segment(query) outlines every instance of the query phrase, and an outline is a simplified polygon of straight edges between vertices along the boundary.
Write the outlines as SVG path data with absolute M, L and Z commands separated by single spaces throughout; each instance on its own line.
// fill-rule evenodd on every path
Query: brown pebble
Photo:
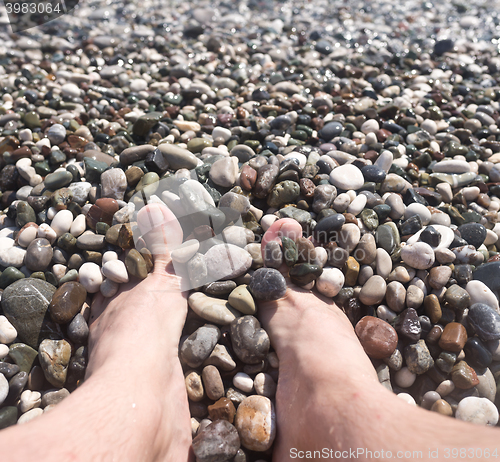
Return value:
M 431 408 L 431 411 L 436 412 L 443 415 L 449 416 L 453 416 L 453 411 L 450 404 L 446 401 L 442 399 L 438 399 L 438 400 L 434 402 Z
M 446 351 L 449 351 L 455 353 L 459 353 L 464 347 L 467 340 L 467 333 L 465 327 L 461 324 L 456 322 L 452 322 L 447 324 L 444 329 L 439 340 L 439 347 Z
M 381 319 L 370 316 L 365 316 L 356 324 L 355 331 L 365 351 L 369 357 L 376 359 L 383 359 L 391 356 L 397 346 L 398 336 L 394 328 L 389 324 Z
M 130 223 L 122 224 L 118 232 L 117 245 L 123 249 L 130 249 L 134 247 L 133 231 Z
M 314 192 L 316 187 L 314 183 L 311 179 L 307 178 L 301 178 L 299 182 L 300 190 L 300 191 L 303 196 L 307 198 L 311 198 L 314 196 Z
M 464 361 L 461 361 L 453 367 L 451 374 L 451 378 L 453 382 L 457 388 L 466 390 L 470 389 L 479 384 L 479 380 L 475 371 Z
M 225 397 L 222 397 L 212 405 L 208 406 L 208 410 L 210 418 L 214 421 L 217 420 L 225 420 L 232 424 L 234 421 L 234 417 L 236 413 L 236 409 L 234 405 L 231 400 Z
M 240 178 L 240 183 L 242 188 L 247 191 L 251 191 L 254 186 L 257 179 L 257 171 L 249 165 L 244 165 L 241 171 Z
M 132 188 L 134 188 L 142 177 L 144 176 L 144 173 L 142 169 L 136 166 L 131 166 L 133 167 L 128 168 L 125 173 L 127 181 L 128 186 Z
M 438 323 L 441 318 L 442 314 L 440 303 L 438 297 L 434 294 L 430 294 L 424 298 L 424 306 L 425 314 L 430 318 L 432 323 L 434 324 Z
M 203 368 L 202 377 L 205 390 L 208 398 L 215 401 L 224 396 L 224 387 L 221 376 L 217 368 L 213 365 L 209 365 Z
M 428 344 L 435 344 L 438 342 L 441 335 L 444 329 L 440 326 L 436 325 L 430 330 L 425 339 Z
M 296 244 L 298 255 L 297 263 L 309 263 L 316 260 L 317 257 L 314 245 L 311 241 L 303 237 L 299 237 L 296 241 Z

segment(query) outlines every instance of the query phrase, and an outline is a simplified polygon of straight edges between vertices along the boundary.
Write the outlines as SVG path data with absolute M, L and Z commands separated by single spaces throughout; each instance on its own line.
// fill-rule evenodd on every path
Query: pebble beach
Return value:
M 145 2 L 83 1 L 74 10 L 42 26 L 13 34 L 4 13 L 0 24 L 0 429 L 27 422 L 48 412 L 83 383 L 86 371 L 90 308 L 95 293 L 111 299 L 123 283 L 145 280 L 154 260 L 138 231 L 137 212 L 148 203 L 164 203 L 177 216 L 185 238 L 171 247 L 173 264 L 188 292 L 189 311 L 179 349 L 190 406 L 194 452 L 198 461 L 271 462 L 276 431 L 275 396 L 280 370 L 278 357 L 259 319 L 259 302 L 281 299 L 290 283 L 329 298 L 347 315 L 382 384 L 410 405 L 479 425 L 497 426 L 499 420 L 500 352 L 500 2 L 447 2 L 329 1 Z M 278 220 L 285 220 L 294 231 L 284 235 L 265 232 Z

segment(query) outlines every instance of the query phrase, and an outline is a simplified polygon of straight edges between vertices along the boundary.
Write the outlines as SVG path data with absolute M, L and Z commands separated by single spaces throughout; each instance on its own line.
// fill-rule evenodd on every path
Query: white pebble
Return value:
M 53 264 L 52 271 L 53 273 L 59 281 L 66 273 L 67 269 L 67 268 L 65 265 L 59 264 L 55 264 L 54 266 Z
M 19 406 L 21 413 L 25 413 L 31 409 L 40 407 L 41 401 L 41 393 L 37 391 L 25 390 L 21 394 Z
M 396 396 L 411 405 L 416 406 L 416 403 L 414 399 L 410 394 L 406 393 L 400 393 Z
M 85 231 L 86 227 L 86 219 L 85 215 L 81 214 L 79 214 L 74 220 L 71 225 L 70 227 L 70 231 L 69 231 L 74 237 L 78 237 L 79 236 Z
M 403 388 L 408 388 L 412 386 L 415 381 L 417 376 L 413 373 L 409 371 L 410 370 L 406 367 L 402 367 L 400 370 L 395 373 L 394 377 L 395 383 L 399 386 Z
M 88 293 L 95 293 L 99 291 L 101 283 L 103 282 L 103 279 L 100 267 L 96 264 L 91 262 L 86 262 L 80 267 L 79 272 L 79 282 L 84 286 Z
M 63 96 L 66 96 L 72 98 L 78 97 L 80 94 L 80 90 L 78 86 L 76 84 L 72 83 L 66 83 L 68 84 L 64 84 L 61 88 L 61 92 Z
M 16 339 L 17 335 L 17 331 L 15 328 L 5 316 L 0 315 L 0 343 L 7 344 L 11 343 Z
M 3 374 L 0 374 L 0 406 L 4 402 L 7 397 L 9 390 L 9 384 L 7 380 Z
M 118 260 L 118 255 L 116 252 L 112 251 L 108 251 L 104 253 L 102 257 L 102 265 L 103 265 L 109 261 L 116 260 Z
M 30 410 L 24 414 L 18 419 L 17 424 L 22 424 L 26 423 L 43 414 L 43 410 L 40 408 L 35 408 Z
M 417 203 L 413 203 L 407 206 L 404 214 L 405 220 L 406 220 L 413 216 L 417 215 L 421 218 L 423 226 L 428 225 L 431 219 L 431 213 L 427 207 L 422 204 Z
M 73 213 L 69 210 L 59 210 L 52 220 L 50 227 L 55 231 L 57 237 L 59 237 L 65 233 L 70 231 L 71 226 L 73 222 Z
M 9 349 L 8 345 L 2 344 L 0 344 L 0 359 L 4 359 L 9 353 Z
M 499 413 L 497 408 L 488 398 L 470 397 L 466 397 L 459 402 L 455 415 L 457 419 L 476 424 L 483 425 L 495 426 L 499 419 Z
M 379 124 L 375 119 L 369 119 L 362 124 L 360 129 L 363 133 L 367 134 L 372 132 L 376 132 L 380 129 Z
M 264 232 L 268 230 L 270 227 L 278 218 L 276 215 L 271 214 L 267 214 L 262 217 L 260 224 Z
M 435 391 L 442 397 L 444 397 L 448 395 L 452 392 L 453 392 L 455 388 L 455 384 L 450 380 L 445 380 L 439 384 Z
M 128 274 L 125 264 L 120 260 L 110 260 L 105 263 L 102 268 L 102 272 L 104 276 L 114 282 L 119 283 L 125 283 L 129 281 Z
M 336 268 L 324 268 L 322 274 L 317 278 L 316 283 L 316 287 L 320 293 L 328 297 L 333 297 L 337 295 L 340 291 L 344 285 L 345 279 L 344 275 L 340 269 Z
M 362 194 L 360 194 L 351 202 L 347 209 L 347 212 L 352 214 L 356 216 L 364 209 L 367 202 L 367 196 Z
M 242 372 L 238 372 L 233 378 L 233 385 L 243 392 L 246 393 L 250 393 L 253 389 L 253 381 L 251 377 L 247 374 Z
M 53 245 L 57 238 L 57 234 L 56 233 L 52 228 L 52 227 L 45 223 L 42 223 L 38 228 L 37 233 L 37 237 L 40 238 L 44 238 L 48 240 Z
M 473 280 L 468 282 L 465 288 L 471 298 L 470 306 L 476 303 L 483 303 L 489 306 L 499 312 L 499 303 L 497 298 L 493 292 L 482 282 L 477 280 Z
M 257 394 L 260 395 L 265 396 L 269 398 L 274 398 L 276 391 L 276 384 L 272 377 L 268 374 L 264 373 L 260 373 L 255 376 L 254 382 L 254 387 Z
M 30 226 L 26 228 L 18 235 L 18 244 L 23 247 L 28 247 L 31 242 L 36 238 L 37 234 L 37 227 L 33 226 Z

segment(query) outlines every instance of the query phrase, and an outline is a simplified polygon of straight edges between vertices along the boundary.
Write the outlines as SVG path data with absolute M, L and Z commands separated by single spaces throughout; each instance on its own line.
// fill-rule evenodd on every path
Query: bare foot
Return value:
M 138 284 L 130 283 L 122 286 L 118 294 L 110 300 L 98 295 L 92 306 L 88 365 L 85 383 L 50 412 L 24 425 L 16 426 L 1 433 L 0 444 L 6 448 L 2 460 L 46 461 L 63 460 L 92 461 L 96 460 L 145 461 L 172 461 L 179 462 L 192 460 L 190 415 L 182 370 L 178 357 L 178 344 L 187 313 L 187 302 L 180 290 L 180 279 L 172 273 L 167 243 L 172 243 L 180 229 L 172 225 L 172 215 L 168 208 L 153 203 L 140 211 L 138 222 L 155 257 L 154 272 Z M 24 444 L 28 439 L 37 441 L 37 449 L 34 453 L 29 450 L 33 446 Z
M 259 303 L 259 316 L 278 355 L 280 371 L 276 397 L 278 433 L 272 460 L 279 462 L 291 460 L 313 458 L 313 451 L 320 451 L 321 457 L 367 460 L 378 459 L 429 460 L 429 448 L 437 449 L 441 459 L 452 447 L 495 447 L 498 436 L 495 430 L 478 427 L 411 406 L 386 389 L 379 383 L 374 367 L 362 347 L 347 316 L 328 298 L 292 285 L 289 280 L 286 295 L 278 301 Z M 275 239 L 281 235 L 294 236 L 298 231 L 293 224 L 279 220 L 272 225 L 263 241 Z

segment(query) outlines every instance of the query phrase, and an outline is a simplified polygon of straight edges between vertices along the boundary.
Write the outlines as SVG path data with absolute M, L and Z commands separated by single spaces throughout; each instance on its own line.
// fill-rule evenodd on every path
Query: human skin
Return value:
M 155 204 L 146 207 L 138 220 L 147 240 L 156 242 L 154 272 L 139 284 L 125 284 L 119 294 L 109 301 L 98 296 L 92 305 L 88 368 L 85 383 L 49 412 L 25 424 L 14 426 L 0 432 L 1 462 L 108 461 L 192 461 L 190 416 L 182 371 L 178 358 L 178 345 L 187 312 L 186 297 L 181 291 L 179 278 L 173 274 L 167 244 L 167 235 L 172 243 L 179 231 L 168 209 Z M 325 448 L 335 451 L 365 450 L 356 460 L 373 460 L 365 451 L 390 451 L 394 460 L 446 460 L 446 448 L 482 448 L 493 452 L 498 446 L 499 430 L 469 424 L 409 405 L 380 385 L 375 371 L 345 314 L 329 299 L 289 284 L 286 294 L 281 300 L 259 303 L 259 317 L 268 332 L 281 364 L 276 399 L 278 432 L 273 455 L 274 462 L 298 460 L 299 451 L 311 451 L 321 451 Z M 293 234 L 297 231 L 290 222 L 276 221 L 269 230 L 267 238 Z M 438 450 L 438 459 L 429 457 L 429 450 Z M 415 457 L 412 451 L 422 451 L 422 457 Z M 412 455 L 405 458 L 404 451 L 410 451 Z
M 180 233 L 169 210 L 154 204 L 142 209 L 137 218 L 143 234 L 148 235 L 154 251 L 154 271 L 143 282 L 123 284 L 119 293 L 110 300 L 97 295 L 92 303 L 88 364 L 85 381 L 81 386 L 49 412 L 25 424 L 12 426 L 0 432 L 1 461 L 6 462 L 126 461 L 135 462 L 162 461 L 182 462 L 194 460 L 191 448 L 191 424 L 184 379 L 178 356 L 178 345 L 187 313 L 186 295 L 181 292 L 179 278 L 173 273 L 166 243 L 176 239 L 175 233 Z

